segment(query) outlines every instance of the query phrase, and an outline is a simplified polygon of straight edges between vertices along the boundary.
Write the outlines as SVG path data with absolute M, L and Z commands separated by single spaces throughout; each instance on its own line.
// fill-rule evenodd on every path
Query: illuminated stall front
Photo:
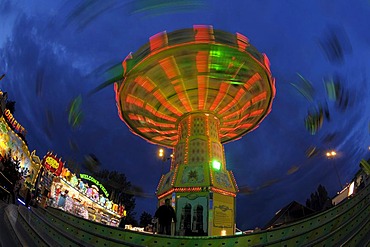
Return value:
M 24 188 L 26 189 L 30 189 L 34 187 L 36 182 L 37 177 L 41 167 L 40 160 L 36 154 L 35 150 L 31 152 L 29 151 L 28 146 L 25 141 L 26 131 L 24 127 L 16 120 L 12 114 L 9 109 L 6 109 L 6 104 L 7 94 L 0 91 L 1 112 L 0 121 L 0 154 L 3 158 L 6 155 L 11 154 L 12 158 L 19 161 L 20 168 L 23 172 L 24 176 Z M 19 192 L 23 195 L 24 191 L 23 189 Z
M 115 204 L 108 199 L 109 194 L 103 185 L 97 180 L 91 176 L 86 174 L 79 174 L 79 176 L 68 169 L 57 156 L 50 152 L 48 152 L 43 159 L 42 163 L 44 168 L 43 175 L 40 181 L 40 190 L 42 190 L 42 196 L 47 194 L 48 200 L 48 205 L 68 212 L 87 219 L 109 225 L 114 226 L 118 226 L 121 217 L 125 216 L 124 206 Z M 61 204 L 61 197 L 65 197 L 65 203 Z

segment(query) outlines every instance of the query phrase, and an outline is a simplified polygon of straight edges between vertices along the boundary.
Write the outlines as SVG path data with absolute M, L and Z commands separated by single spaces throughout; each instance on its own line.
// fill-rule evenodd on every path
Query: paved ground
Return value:
M 5 213 L 5 208 L 9 205 L 0 200 L 0 247 L 6 247 L 21 246 L 16 237 L 14 232 L 13 231 L 9 221 L 7 219 Z

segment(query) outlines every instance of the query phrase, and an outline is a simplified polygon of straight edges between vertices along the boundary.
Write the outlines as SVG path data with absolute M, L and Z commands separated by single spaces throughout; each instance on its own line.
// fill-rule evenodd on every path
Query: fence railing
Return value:
M 11 192 L 13 189 L 13 184 L 1 171 L 0 174 L 0 199 L 9 203 L 10 198 L 11 196 Z

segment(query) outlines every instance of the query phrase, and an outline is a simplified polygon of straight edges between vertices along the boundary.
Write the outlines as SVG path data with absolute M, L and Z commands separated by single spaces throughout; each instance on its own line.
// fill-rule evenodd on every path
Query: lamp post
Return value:
M 166 157 L 165 153 L 163 148 L 160 148 L 158 151 L 158 157 L 163 161 L 162 164 L 162 171 L 161 171 L 163 174 L 164 164 L 167 160 L 168 160 L 172 159 L 173 155 L 172 153 L 169 157 Z
M 343 187 L 342 184 L 338 171 L 335 164 L 335 158 L 337 154 L 333 149 L 332 151 L 328 151 L 326 154 L 326 157 L 331 160 L 333 160 L 333 166 L 337 176 L 339 184 L 340 184 L 340 189 L 342 190 Z

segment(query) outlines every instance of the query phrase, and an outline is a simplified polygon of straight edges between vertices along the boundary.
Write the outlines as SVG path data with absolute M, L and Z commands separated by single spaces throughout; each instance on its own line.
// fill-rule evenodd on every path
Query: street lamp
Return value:
M 331 152 L 327 152 L 326 155 L 329 159 L 332 158 L 333 158 L 338 154 L 334 151 L 329 151 Z
M 165 153 L 163 148 L 160 148 L 158 151 L 158 157 L 163 161 L 162 166 L 162 172 L 163 174 L 163 169 L 164 163 L 168 160 L 172 159 L 173 158 L 173 154 L 172 154 L 168 157 L 166 157 Z
M 343 188 L 339 174 L 335 164 L 335 158 L 337 154 L 333 149 L 332 151 L 328 151 L 326 154 L 326 157 L 329 159 L 333 160 L 333 166 L 335 171 L 340 185 L 340 189 L 342 189 Z
M 164 150 L 162 147 L 160 150 L 159 148 L 158 155 L 163 161 L 164 157 Z

